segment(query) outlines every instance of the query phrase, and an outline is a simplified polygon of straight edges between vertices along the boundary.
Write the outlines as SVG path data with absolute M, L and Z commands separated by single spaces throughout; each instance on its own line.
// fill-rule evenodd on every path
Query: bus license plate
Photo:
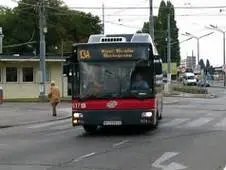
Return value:
M 103 124 L 105 126 L 118 126 L 122 125 L 122 121 L 104 121 Z

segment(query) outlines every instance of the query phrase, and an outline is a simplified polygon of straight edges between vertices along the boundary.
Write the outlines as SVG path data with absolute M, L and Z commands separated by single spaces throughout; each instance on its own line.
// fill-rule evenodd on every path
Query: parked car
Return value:
M 197 85 L 197 79 L 195 78 L 195 74 L 193 73 L 185 73 L 183 76 L 183 84 L 186 85 L 193 85 L 193 86 Z

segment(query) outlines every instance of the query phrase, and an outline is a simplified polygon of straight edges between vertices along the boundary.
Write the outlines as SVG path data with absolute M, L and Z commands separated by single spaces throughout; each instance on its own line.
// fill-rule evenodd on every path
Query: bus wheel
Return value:
M 93 125 L 84 125 L 83 127 L 86 132 L 89 133 L 95 133 L 97 129 L 97 126 Z

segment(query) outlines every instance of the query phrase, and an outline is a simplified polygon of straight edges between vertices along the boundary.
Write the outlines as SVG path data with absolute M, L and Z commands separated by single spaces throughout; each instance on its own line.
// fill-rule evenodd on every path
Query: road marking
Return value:
M 113 147 L 116 147 L 120 145 L 124 144 L 128 142 L 128 140 L 123 140 L 123 141 L 113 144 Z
M 52 121 L 54 122 L 43 123 L 35 125 L 30 126 L 27 128 L 40 128 L 49 126 L 54 125 L 56 125 L 68 122 L 68 123 L 71 122 L 71 119 L 64 119 L 66 120 Z
M 160 125 L 161 127 L 165 127 L 176 126 L 185 122 L 189 120 L 190 119 L 184 118 L 177 118 L 179 119 L 174 119 L 171 121 Z
M 160 165 L 164 162 L 172 158 L 173 157 L 177 156 L 180 153 L 174 152 L 167 152 L 165 153 L 158 159 L 152 164 L 153 167 L 162 169 L 163 170 L 178 170 L 187 169 L 187 167 L 183 165 L 178 163 L 172 162 L 170 164 L 166 165 Z
M 95 155 L 96 153 L 97 152 L 93 152 L 85 155 L 83 155 L 74 160 L 73 162 L 77 162 L 82 160 L 83 159 L 91 157 Z
M 226 165 L 224 169 L 225 170 L 226 170 Z
M 212 117 L 213 115 L 213 113 L 209 113 L 205 114 L 205 117 Z
M 64 129 L 73 128 L 72 124 L 65 124 L 67 125 L 57 126 L 51 127 L 48 129 L 55 130 L 60 130 Z
M 64 130 L 60 131 L 61 130 L 56 130 L 55 132 L 45 133 L 44 136 L 52 137 L 50 136 L 52 136 L 64 134 L 65 136 L 65 133 L 69 131 L 69 130 Z M 74 131 L 78 131 L 82 129 L 81 127 L 76 128 L 75 126 L 73 130 L 73 128 L 71 129 L 70 130 L 71 131 L 76 132 Z
M 208 118 L 202 117 L 204 118 L 200 118 L 190 122 L 190 123 L 185 124 L 184 127 L 194 128 L 195 127 L 199 127 L 205 124 L 206 124 L 212 120 L 214 119 L 212 118 Z
M 81 130 L 84 128 L 80 127 L 73 127 L 72 124 L 65 124 L 67 125 L 57 126 L 56 126 L 48 128 L 48 129 L 53 130 L 57 130 L 70 129 L 68 128 L 76 130 Z
M 30 169 L 35 170 L 46 170 L 50 168 L 50 164 L 49 166 L 39 166 L 33 165 L 35 166 L 25 165 L 0 165 L 0 169 L 4 169 L 17 170 L 32 170 Z
M 72 108 L 61 108 L 60 107 L 59 112 L 64 111 L 70 113 L 72 113 Z
M 4 148 L 3 149 L 7 147 L 8 146 L 10 145 L 8 144 L 0 144 L 0 148 Z
M 213 127 L 218 128 L 222 129 L 226 128 L 226 118 L 223 119 Z

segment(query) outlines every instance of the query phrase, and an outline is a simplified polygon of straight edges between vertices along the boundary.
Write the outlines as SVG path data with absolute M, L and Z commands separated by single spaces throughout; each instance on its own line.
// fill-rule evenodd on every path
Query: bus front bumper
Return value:
M 149 110 L 101 110 L 85 111 L 73 112 L 72 115 L 72 126 L 85 125 L 106 126 L 117 126 L 138 125 L 153 125 L 155 121 L 154 118 L 157 118 L 156 113 L 157 112 L 153 109 Z

